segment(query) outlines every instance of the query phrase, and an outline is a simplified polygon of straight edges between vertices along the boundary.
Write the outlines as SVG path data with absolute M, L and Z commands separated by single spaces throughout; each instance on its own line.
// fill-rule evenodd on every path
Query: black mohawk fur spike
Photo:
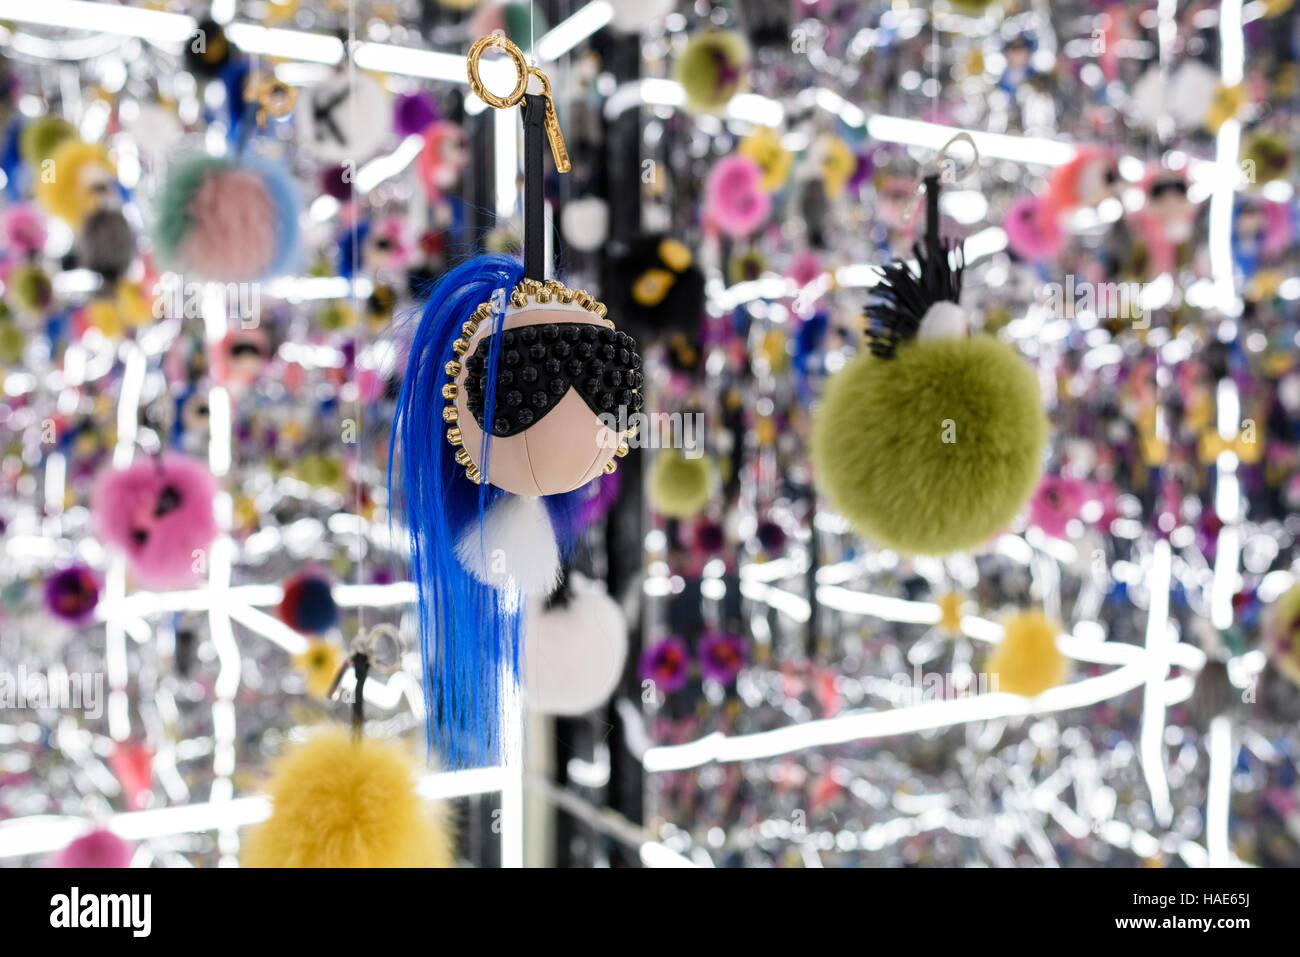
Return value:
M 931 175 L 925 178 L 926 196 L 926 225 L 924 244 L 915 243 L 912 250 L 918 265 L 917 271 L 901 259 L 880 267 L 882 279 L 872 292 L 875 300 L 867 308 L 869 346 L 872 354 L 880 358 L 892 358 L 899 343 L 915 337 L 925 314 L 934 303 L 941 301 L 959 302 L 965 265 L 960 242 L 952 245 L 939 237 L 939 176 Z

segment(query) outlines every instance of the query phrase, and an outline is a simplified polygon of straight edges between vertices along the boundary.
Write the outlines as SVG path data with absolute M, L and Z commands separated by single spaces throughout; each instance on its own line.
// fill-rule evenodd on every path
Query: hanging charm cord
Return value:
M 352 663 L 356 678 L 356 682 L 351 711 L 351 727 L 354 740 L 360 741 L 364 719 L 364 687 L 370 667 L 369 654 L 363 650 L 355 653 L 352 657 Z
M 358 636 L 353 640 L 349 657 L 345 659 L 330 687 L 327 697 L 334 700 L 338 695 L 342 680 L 349 667 L 354 671 L 355 685 L 351 706 L 351 727 L 354 740 L 360 741 L 364 720 L 364 697 L 365 683 L 371 670 L 386 674 L 394 674 L 401 668 L 404 645 L 400 632 L 393 624 L 382 623 L 375 626 L 363 636 Z M 385 638 L 392 644 L 389 655 L 380 655 L 380 642 Z

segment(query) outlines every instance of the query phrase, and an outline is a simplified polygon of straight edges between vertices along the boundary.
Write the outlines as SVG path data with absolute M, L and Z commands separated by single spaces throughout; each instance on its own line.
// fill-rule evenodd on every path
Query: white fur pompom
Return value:
M 525 634 L 525 698 L 530 707 L 541 713 L 570 716 L 583 714 L 603 704 L 614 691 L 622 675 L 628 648 L 626 621 L 618 604 L 610 598 L 601 584 L 570 572 L 567 604 L 543 608 L 539 602 L 530 607 Z
M 1152 68 L 1133 85 L 1131 108 L 1138 122 L 1147 128 L 1156 128 L 1164 118 L 1171 117 L 1178 130 L 1193 130 L 1203 122 L 1210 105 L 1214 100 L 1220 81 L 1218 72 L 1196 59 L 1185 59 L 1170 75 L 1158 68 Z
M 547 509 L 538 496 L 503 495 L 487 512 L 481 530 L 478 522 L 471 522 L 457 542 L 456 553 L 461 563 L 475 578 L 491 587 L 503 590 L 514 589 L 525 595 L 550 595 L 560 580 L 561 566 L 559 548 Z
M 923 317 L 916 336 L 920 340 L 928 340 L 948 338 L 964 338 L 967 331 L 966 315 L 958 304 L 947 300 L 940 300 L 931 305 Z
M 574 248 L 584 252 L 594 251 L 602 247 L 608 238 L 609 216 L 609 206 L 602 198 L 592 196 L 575 199 L 565 204 L 561 213 L 561 231 L 567 243 Z

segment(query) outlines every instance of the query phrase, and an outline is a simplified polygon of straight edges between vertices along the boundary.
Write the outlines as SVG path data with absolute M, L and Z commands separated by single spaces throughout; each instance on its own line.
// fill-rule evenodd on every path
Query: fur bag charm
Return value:
M 1008 524 L 1027 502 L 1039 479 L 1047 425 L 1036 375 L 1012 346 L 987 334 L 970 335 L 968 317 L 960 302 L 964 266 L 960 246 L 951 248 L 939 238 L 938 175 L 925 176 L 927 205 L 925 245 L 915 245 L 916 266 L 901 261 L 882 267 L 883 278 L 875 290 L 876 303 L 868 307 L 870 347 L 831 379 L 815 417 L 812 446 L 818 484 L 833 505 L 869 540 L 906 554 L 944 554 L 980 545 Z
M 635 341 L 615 328 L 604 305 L 586 292 L 545 277 L 542 144 L 549 137 L 557 172 L 567 172 L 568 161 L 545 74 L 527 66 L 519 49 L 502 36 L 478 39 L 467 55 L 470 84 L 475 93 L 497 109 L 523 104 L 525 139 L 525 261 L 484 254 L 450 269 L 435 284 L 419 318 L 397 406 L 389 468 L 391 493 L 410 533 L 412 574 L 418 586 L 421 647 L 427 682 L 428 728 L 448 767 L 475 766 L 500 760 L 502 702 L 518 683 L 524 600 L 548 595 L 558 585 L 563 556 L 577 535 L 586 484 L 614 470 L 629 448 L 627 421 L 641 406 L 641 369 Z M 489 46 L 501 47 L 515 64 L 519 81 L 510 96 L 496 96 L 479 81 L 478 61 Z M 528 93 L 530 79 L 540 82 L 540 94 Z
M 419 766 L 414 754 L 401 741 L 363 736 L 366 679 L 371 672 L 391 674 L 400 669 L 403 647 L 397 628 L 384 623 L 356 637 L 326 696 L 337 699 L 348 670 L 354 673 L 355 685 L 351 690 L 351 733 L 337 726 L 315 729 L 303 740 L 292 743 L 278 760 L 269 787 L 272 814 L 247 835 L 240 858 L 244 867 L 279 868 L 327 867 L 332 868 L 440 868 L 454 866 L 453 842 L 444 805 L 426 803 L 418 790 Z

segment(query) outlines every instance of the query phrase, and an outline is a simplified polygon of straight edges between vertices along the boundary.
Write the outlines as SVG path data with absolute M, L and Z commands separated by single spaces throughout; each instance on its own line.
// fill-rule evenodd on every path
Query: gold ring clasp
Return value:
M 481 37 L 473 43 L 466 57 L 468 82 L 474 94 L 493 107 L 503 109 L 521 103 L 526 92 L 531 71 L 524 58 L 522 51 L 503 34 L 493 33 Z M 487 89 L 479 73 L 479 62 L 483 54 L 490 47 L 495 47 L 505 52 L 515 66 L 517 77 L 516 85 L 510 94 L 504 97 L 498 96 Z

